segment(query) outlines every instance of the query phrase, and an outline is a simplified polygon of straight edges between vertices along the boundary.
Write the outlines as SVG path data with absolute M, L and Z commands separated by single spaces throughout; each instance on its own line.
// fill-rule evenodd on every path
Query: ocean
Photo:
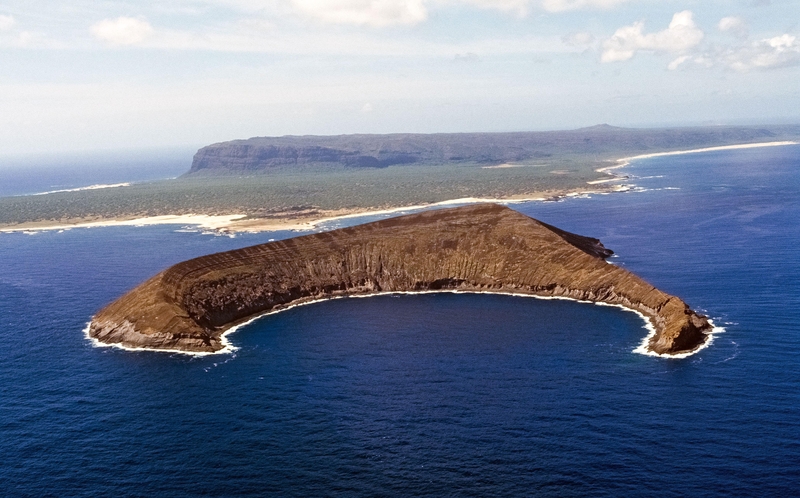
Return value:
M 191 153 L 184 149 L 161 149 L 145 151 L 92 153 L 76 153 L 35 157 L 0 157 L 0 197 L 20 195 L 32 195 L 112 185 L 126 184 L 174 178 L 186 172 L 191 164 Z
M 599 238 L 617 254 L 611 260 L 709 315 L 725 331 L 714 336 L 712 345 L 685 359 L 667 359 L 633 353 L 647 333 L 639 316 L 613 307 L 509 296 L 457 294 L 396 295 L 327 301 L 264 317 L 230 335 L 235 353 L 200 357 L 94 347 L 82 331 L 93 313 L 157 271 L 190 257 L 298 235 L 292 231 L 219 236 L 177 226 L 111 227 L 0 236 L 0 494 L 7 496 L 411 496 L 793 496 L 800 487 L 800 205 L 800 145 L 668 156 L 636 161 L 620 172 L 629 175 L 630 192 L 511 205 L 517 210 L 570 231 Z

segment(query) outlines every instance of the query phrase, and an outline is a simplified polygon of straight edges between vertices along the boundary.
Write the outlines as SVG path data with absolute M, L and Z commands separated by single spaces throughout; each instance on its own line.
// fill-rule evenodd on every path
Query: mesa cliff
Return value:
M 354 135 L 258 137 L 211 144 L 196 151 L 188 176 L 268 173 L 285 168 L 294 169 L 303 167 L 376 168 L 414 164 L 430 166 L 459 163 L 496 164 L 541 160 L 556 161 L 575 156 L 586 160 L 692 148 L 775 140 L 779 137 L 798 137 L 800 126 L 750 127 L 712 127 L 657 129 L 632 129 L 601 125 L 574 130 L 537 132 L 421 134 L 358 134 Z
M 691 310 L 681 299 L 662 292 L 630 272 L 605 261 L 612 253 L 599 240 L 566 232 L 494 203 L 424 212 L 210 255 L 185 261 L 159 273 L 95 314 L 89 328 L 90 336 L 102 342 L 137 348 L 165 349 L 192 352 L 215 352 L 224 348 L 221 338 L 226 330 L 254 316 L 304 302 L 340 296 L 403 291 L 453 290 L 563 297 L 624 306 L 645 314 L 657 332 L 648 345 L 651 351 L 668 355 L 692 350 L 703 344 L 711 327 L 707 319 Z

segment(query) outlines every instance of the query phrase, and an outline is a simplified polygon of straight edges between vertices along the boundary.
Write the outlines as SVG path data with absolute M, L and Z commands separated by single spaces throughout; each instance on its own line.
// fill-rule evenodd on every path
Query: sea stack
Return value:
M 707 319 L 691 310 L 680 298 L 664 293 L 628 271 L 605 261 L 612 253 L 599 240 L 569 233 L 503 206 L 484 204 L 436 210 L 204 256 L 183 262 L 157 274 L 94 315 L 89 328 L 90 336 L 104 343 L 129 347 L 196 352 L 215 352 L 224 348 L 221 337 L 226 330 L 255 316 L 305 302 L 341 296 L 407 291 L 454 290 L 561 297 L 618 305 L 644 313 L 657 332 L 648 343 L 648 350 L 662 355 L 690 352 L 703 344 L 711 327 Z

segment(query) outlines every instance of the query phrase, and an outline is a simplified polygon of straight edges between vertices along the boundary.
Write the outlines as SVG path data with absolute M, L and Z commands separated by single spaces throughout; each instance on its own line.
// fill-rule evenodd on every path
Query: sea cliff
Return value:
M 785 136 L 796 138 L 800 132 L 799 126 L 748 127 L 712 127 L 657 129 L 632 129 L 599 125 L 575 130 L 536 132 L 427 134 L 359 134 L 355 135 L 259 137 L 211 144 L 196 151 L 190 171 L 185 176 L 267 173 L 300 167 L 325 168 L 380 168 L 398 165 L 438 165 L 464 163 L 491 165 L 532 161 L 546 161 L 553 164 L 564 164 L 572 159 L 582 162 L 655 152 L 745 143 L 772 141 Z
M 664 293 L 628 271 L 604 261 L 612 253 L 596 239 L 569 233 L 499 205 L 485 204 L 426 212 L 204 256 L 183 262 L 156 275 L 97 313 L 90 323 L 88 335 L 104 343 L 129 347 L 203 352 L 214 352 L 223 349 L 222 335 L 232 327 L 252 317 L 299 303 L 340 296 L 407 291 L 451 290 L 523 294 L 569 298 L 620 305 L 646 315 L 656 331 L 647 348 L 662 355 L 691 351 L 703 344 L 711 327 L 706 318 L 692 311 L 681 299 Z

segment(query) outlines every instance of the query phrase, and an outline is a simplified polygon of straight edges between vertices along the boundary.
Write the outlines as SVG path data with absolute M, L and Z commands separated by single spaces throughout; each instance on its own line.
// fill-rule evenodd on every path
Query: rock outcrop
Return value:
M 635 275 L 604 260 L 613 253 L 597 240 L 566 232 L 504 207 L 487 204 L 431 211 L 209 255 L 182 262 L 158 274 L 97 313 L 90 324 L 89 335 L 105 343 L 144 348 L 181 350 L 189 352 L 214 352 L 223 348 L 221 337 L 226 330 L 254 316 L 294 304 L 337 296 L 397 291 L 458 290 L 555 296 L 620 305 L 644 313 L 658 332 L 648 344 L 651 351 L 670 354 L 691 351 L 704 343 L 710 326 L 706 318 L 693 312 L 681 299 L 662 292 Z

